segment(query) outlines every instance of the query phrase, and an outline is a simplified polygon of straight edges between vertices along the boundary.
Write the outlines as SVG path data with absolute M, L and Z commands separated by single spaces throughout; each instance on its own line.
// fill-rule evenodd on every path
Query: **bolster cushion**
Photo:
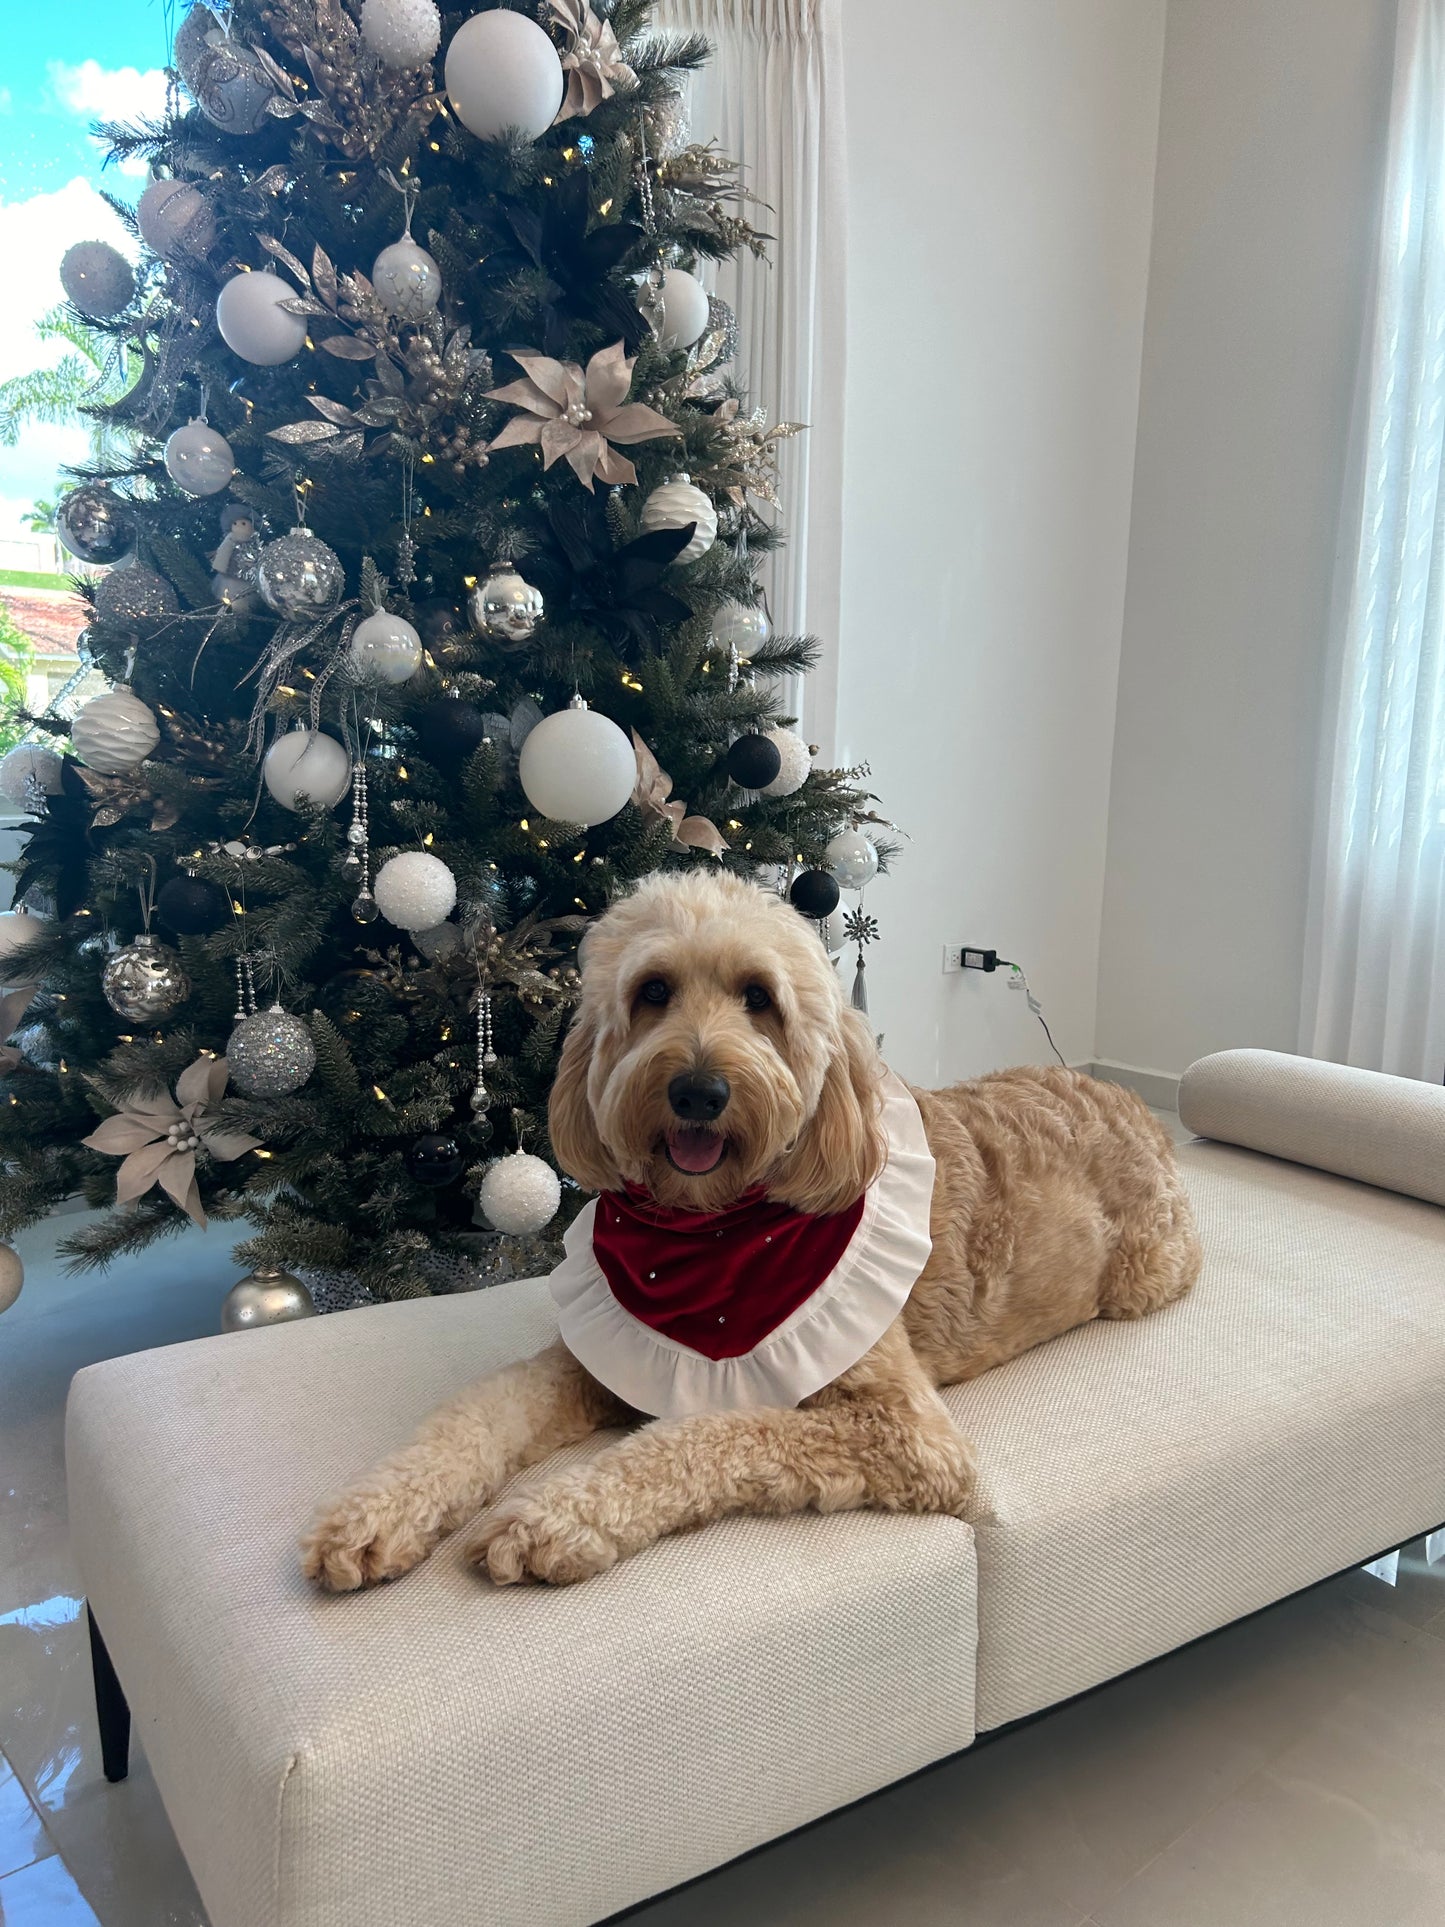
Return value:
M 1445 1087 L 1415 1080 L 1262 1049 L 1240 1049 L 1217 1053 L 1197 1061 L 1184 1073 L 1179 1094 L 1180 1120 L 1196 1134 L 1445 1206 Z

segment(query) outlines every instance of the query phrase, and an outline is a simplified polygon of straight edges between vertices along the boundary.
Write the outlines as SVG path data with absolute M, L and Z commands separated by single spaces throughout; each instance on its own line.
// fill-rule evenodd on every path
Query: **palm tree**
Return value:
M 101 329 L 93 327 L 67 307 L 57 305 L 36 322 L 36 332 L 42 341 L 63 341 L 69 350 L 58 362 L 0 381 L 0 446 L 14 447 L 28 422 L 68 425 L 82 418 L 82 409 L 117 400 L 131 386 L 134 350 Z M 93 455 L 102 459 L 115 450 L 120 432 L 115 424 L 90 417 L 88 424 Z
M 32 505 L 31 509 L 23 518 L 27 526 L 35 533 L 54 533 L 57 525 L 58 504 L 49 498 L 39 498 Z

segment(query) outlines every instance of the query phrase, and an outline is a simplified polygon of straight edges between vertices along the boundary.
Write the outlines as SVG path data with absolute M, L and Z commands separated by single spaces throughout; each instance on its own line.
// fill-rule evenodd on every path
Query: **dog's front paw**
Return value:
M 324 1504 L 301 1544 L 302 1570 L 306 1577 L 328 1591 L 347 1591 L 402 1576 L 426 1558 L 437 1538 L 415 1514 L 415 1496 L 381 1485 L 361 1485 Z
M 506 1586 L 529 1578 L 557 1585 L 573 1584 L 607 1570 L 617 1561 L 621 1549 L 605 1528 L 586 1516 L 577 1496 L 560 1484 L 509 1500 L 485 1514 L 464 1540 L 463 1555 L 470 1564 L 489 1573 L 495 1583 Z

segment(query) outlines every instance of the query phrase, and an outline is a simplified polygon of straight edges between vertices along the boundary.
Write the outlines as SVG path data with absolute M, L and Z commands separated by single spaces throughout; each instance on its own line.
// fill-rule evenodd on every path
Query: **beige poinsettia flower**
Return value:
M 544 469 L 563 457 L 590 491 L 595 475 L 609 483 L 636 483 L 634 465 L 611 446 L 611 442 L 633 443 L 680 434 L 678 427 L 646 404 L 627 402 L 634 364 L 620 341 L 592 356 L 584 373 L 580 365 L 537 354 L 513 351 L 513 357 L 525 371 L 525 379 L 488 392 L 488 398 L 513 404 L 520 411 L 489 444 L 490 450 L 529 443 L 542 447 Z
M 36 994 L 36 985 L 30 984 L 16 987 L 0 995 L 0 1075 L 6 1075 L 20 1068 L 24 1060 L 22 1052 L 8 1041 L 15 1032 Z
M 611 23 L 599 18 L 585 0 L 549 0 L 549 12 L 568 34 L 568 43 L 560 59 L 567 78 L 565 95 L 553 124 L 575 116 L 589 114 L 602 100 L 611 96 L 617 84 L 635 85 L 636 73 L 622 58 L 620 46 Z
M 230 1070 L 225 1058 L 200 1057 L 179 1075 L 174 1098 L 135 1096 L 82 1141 L 87 1147 L 124 1158 L 117 1175 L 116 1200 L 119 1205 L 137 1199 L 157 1184 L 201 1227 L 207 1226 L 195 1176 L 195 1154 L 200 1147 L 219 1160 L 230 1161 L 259 1146 L 259 1141 L 242 1132 L 227 1129 L 207 1111 L 220 1103 Z

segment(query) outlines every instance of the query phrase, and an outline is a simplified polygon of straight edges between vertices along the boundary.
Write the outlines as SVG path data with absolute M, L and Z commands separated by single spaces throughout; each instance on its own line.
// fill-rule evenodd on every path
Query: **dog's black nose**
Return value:
M 730 1087 L 725 1077 L 715 1072 L 689 1071 L 675 1076 L 668 1085 L 668 1098 L 672 1110 L 679 1118 L 692 1123 L 710 1123 L 722 1113 L 729 1101 Z

